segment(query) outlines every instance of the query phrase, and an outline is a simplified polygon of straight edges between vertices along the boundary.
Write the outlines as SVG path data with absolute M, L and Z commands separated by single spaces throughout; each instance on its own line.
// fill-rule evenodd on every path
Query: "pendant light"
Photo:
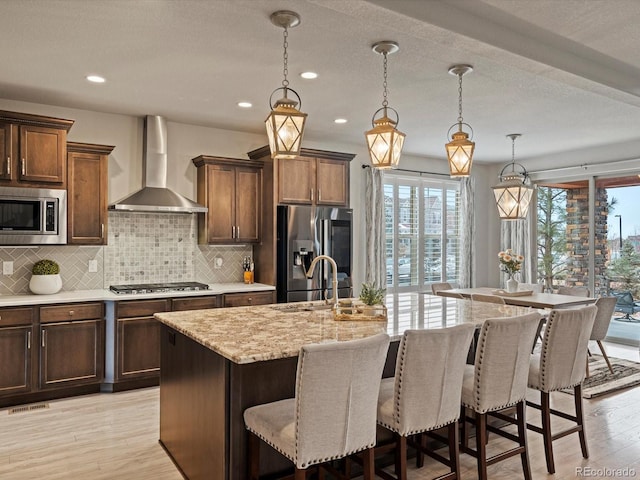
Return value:
M 528 212 L 533 193 L 533 188 L 530 184 L 526 170 L 522 165 L 515 162 L 515 140 L 522 134 L 510 134 L 506 136 L 512 140 L 512 162 L 504 166 L 499 175 L 500 183 L 493 187 L 494 194 L 500 218 L 504 220 L 515 220 L 524 219 Z M 516 165 L 520 167 L 521 172 L 515 172 Z M 505 173 L 505 170 L 511 167 L 511 171 Z
M 459 130 L 453 133 L 451 142 L 445 145 L 449 164 L 451 177 L 466 177 L 470 175 L 475 143 L 469 140 L 469 134 L 463 131 L 462 126 L 465 125 L 471 130 L 473 137 L 473 130 L 468 123 L 463 122 L 462 109 L 462 77 L 473 70 L 472 66 L 463 64 L 450 67 L 448 71 L 450 74 L 458 76 L 459 81 L 458 94 L 459 92 L 458 111 L 459 115 L 456 123 L 450 127 L 446 137 L 457 124 Z
M 396 168 L 399 162 L 405 136 L 406 135 L 395 128 L 399 121 L 399 116 L 396 110 L 388 106 L 387 93 L 387 56 L 398 51 L 400 46 L 395 42 L 391 41 L 381 41 L 372 45 L 372 50 L 376 53 L 383 55 L 384 58 L 383 63 L 384 72 L 382 108 L 378 109 L 374 114 L 372 118 L 372 124 L 373 128 L 365 133 L 371 162 L 373 168 L 383 169 Z M 395 121 L 388 117 L 389 110 L 395 113 Z M 376 120 L 376 116 L 382 111 L 382 116 Z
M 288 29 L 297 26 L 300 22 L 300 17 L 297 13 L 290 11 L 276 11 L 270 17 L 273 24 L 284 29 L 284 39 L 283 46 L 284 50 L 283 59 L 284 65 L 282 87 L 277 88 L 271 95 L 269 103 L 272 110 L 265 122 L 269 143 L 272 158 L 294 158 L 300 154 L 302 137 L 307 114 L 301 112 L 295 107 L 302 102 L 300 97 L 293 89 L 289 88 L 288 73 Z M 283 91 L 283 97 L 272 103 L 273 94 Z M 298 101 L 288 98 L 289 93 L 293 93 Z

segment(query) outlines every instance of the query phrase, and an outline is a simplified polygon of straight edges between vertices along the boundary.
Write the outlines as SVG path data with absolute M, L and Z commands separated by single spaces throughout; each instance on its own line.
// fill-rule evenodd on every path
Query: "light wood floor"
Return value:
M 49 402 L 50 408 L 8 415 L 8 409 L 0 409 L 0 480 L 68 480 L 72 479 L 95 480 L 177 480 L 182 478 L 158 443 L 159 393 L 158 387 L 129 392 L 91 395 Z M 534 479 L 561 479 L 578 478 L 576 467 L 596 469 L 634 468 L 633 477 L 640 477 L 640 387 L 597 399 L 584 400 L 590 455 L 588 461 L 581 457 L 577 435 L 571 435 L 554 442 L 557 473 L 551 477 L 546 472 L 541 436 L 528 431 L 529 449 Z M 520 463 L 517 457 L 489 467 L 489 478 L 509 480 L 523 478 Z M 443 470 L 427 460 L 425 467 L 417 471 L 412 465 L 409 480 L 431 479 Z M 610 356 L 638 361 L 638 349 L 607 345 Z M 467 455 L 461 455 L 464 480 L 477 478 L 474 459 Z M 552 403 L 559 408 L 569 408 L 573 401 L 570 395 L 558 393 L 552 395 Z M 490 439 L 489 448 L 509 445 L 508 441 L 496 438 L 494 434 Z M 591 478 L 620 478 L 620 475 L 592 474 Z M 537 423 L 537 411 L 528 409 L 529 420 Z

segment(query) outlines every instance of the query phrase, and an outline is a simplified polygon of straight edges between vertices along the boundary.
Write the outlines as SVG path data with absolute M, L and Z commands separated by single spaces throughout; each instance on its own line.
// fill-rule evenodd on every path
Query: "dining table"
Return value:
M 529 291 L 513 292 L 511 293 L 504 290 L 488 287 L 478 287 L 474 288 L 459 288 L 440 290 L 436 294 L 440 296 L 454 298 L 471 298 L 472 294 L 495 295 L 501 297 L 507 305 L 530 307 L 538 309 L 548 309 L 565 308 L 595 303 L 596 298 L 592 297 L 584 297 L 551 293 L 536 293 Z

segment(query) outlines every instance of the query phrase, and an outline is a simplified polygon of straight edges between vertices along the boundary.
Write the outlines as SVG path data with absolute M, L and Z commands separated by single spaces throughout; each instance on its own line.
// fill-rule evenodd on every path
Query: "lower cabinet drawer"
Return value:
M 154 299 L 152 300 L 140 300 L 122 301 L 117 303 L 117 312 L 116 316 L 119 318 L 136 317 L 151 316 L 155 313 L 160 312 L 165 312 L 170 311 L 170 299 Z
M 0 309 L 0 327 L 26 325 L 31 325 L 34 314 L 34 309 L 30 307 L 24 308 L 6 308 Z
M 227 307 L 247 306 L 256 305 L 264 305 L 274 303 L 274 291 L 262 291 L 260 292 L 236 293 L 224 294 L 224 306 Z
M 212 296 L 181 298 L 172 300 L 172 311 L 179 311 L 196 310 L 214 308 L 220 307 L 220 295 L 212 295 Z
M 82 320 L 99 319 L 103 319 L 103 302 L 96 302 L 94 303 L 57 305 L 53 306 L 44 306 L 40 307 L 40 323 L 58 322 Z

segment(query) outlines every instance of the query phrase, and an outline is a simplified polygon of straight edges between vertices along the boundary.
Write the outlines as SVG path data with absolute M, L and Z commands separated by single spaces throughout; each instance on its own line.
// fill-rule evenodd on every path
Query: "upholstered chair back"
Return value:
M 532 293 L 542 293 L 543 289 L 543 284 L 535 283 L 519 283 L 518 286 L 518 291 L 528 291 L 530 290 L 534 292 Z
M 488 319 L 483 323 L 478 340 L 475 360 L 472 401 L 468 406 L 481 413 L 497 410 L 517 403 L 525 398 L 531 350 L 541 316 L 535 312 L 526 315 L 508 318 Z
M 496 295 L 483 294 L 477 293 L 471 293 L 471 301 L 478 301 L 482 302 L 498 304 L 502 305 L 506 304 L 504 298 Z
M 583 297 L 588 297 L 590 293 L 589 289 L 587 287 L 579 286 L 558 286 L 558 294 Z
M 596 302 L 597 312 L 590 337 L 590 340 L 603 340 L 606 336 L 615 308 L 617 301 L 617 297 L 600 297 Z
M 581 383 L 585 377 L 585 367 L 587 359 L 587 349 L 589 340 L 598 308 L 594 304 L 580 308 L 552 310 L 548 316 L 540 353 L 539 376 L 537 383 L 539 391 L 547 392 L 572 387 Z M 535 375 L 535 369 L 530 373 Z
M 295 463 L 298 468 L 342 457 L 373 446 L 376 441 L 377 402 L 381 379 L 389 344 L 389 337 L 385 334 L 379 334 L 368 338 L 350 341 L 302 346 L 298 361 L 295 400 L 296 420 L 294 425 L 295 431 Z
M 460 414 L 460 400 L 464 367 L 475 328 L 471 323 L 442 329 L 426 330 L 407 330 L 402 337 L 397 356 L 394 386 L 393 415 L 394 424 L 387 427 L 403 436 L 435 429 L 457 420 Z
M 439 290 L 446 290 L 451 289 L 453 288 L 451 284 L 447 282 L 443 282 L 441 283 L 435 283 L 431 285 L 432 291 L 432 292 L 435 296 Z

